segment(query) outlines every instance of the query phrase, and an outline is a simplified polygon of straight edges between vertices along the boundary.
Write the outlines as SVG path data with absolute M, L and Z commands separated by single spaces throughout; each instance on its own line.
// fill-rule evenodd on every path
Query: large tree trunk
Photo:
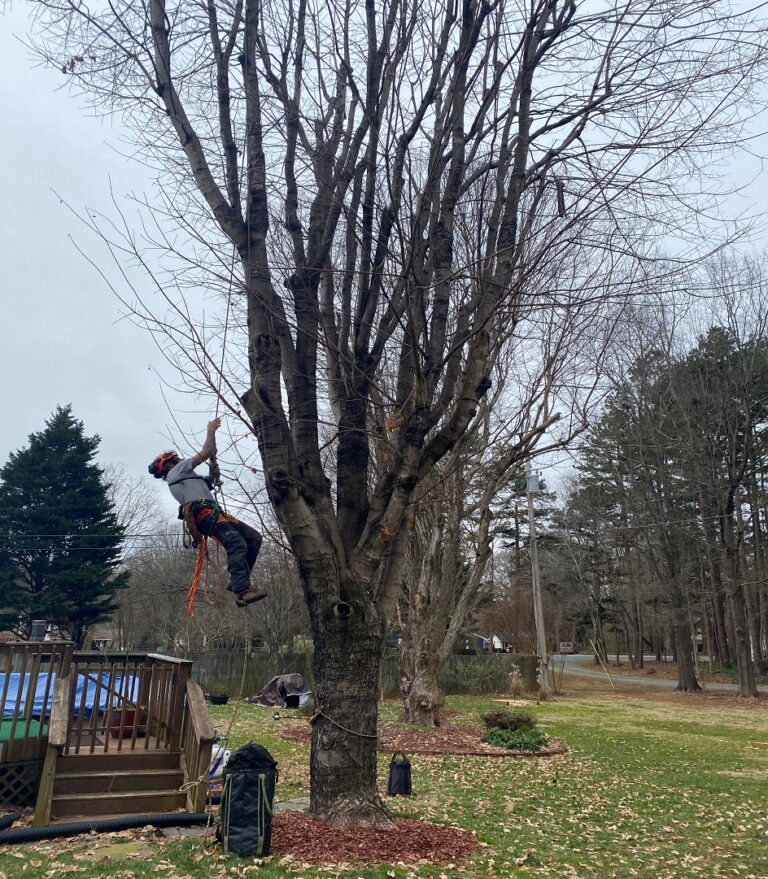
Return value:
M 697 691 L 701 689 L 696 677 L 693 659 L 693 651 L 690 634 L 690 628 L 686 618 L 677 618 L 673 630 L 678 673 L 677 691 Z
M 722 532 L 728 567 L 728 600 L 730 615 L 733 627 L 734 641 L 738 672 L 739 695 L 743 697 L 753 697 L 758 695 L 755 679 L 749 629 L 746 610 L 746 605 L 741 575 L 739 543 L 736 533 L 734 511 L 737 492 L 733 488 L 729 494 L 724 517 L 722 521 Z
M 402 718 L 405 722 L 422 724 L 433 727 L 439 727 L 445 722 L 444 711 L 445 697 L 439 680 L 442 663 L 437 651 L 432 648 L 428 638 L 422 638 L 417 643 L 408 645 L 401 653 L 401 695 L 403 707 Z
M 311 813 L 313 817 L 342 826 L 366 825 L 383 827 L 391 817 L 378 794 L 376 784 L 378 732 L 377 728 L 379 672 L 385 634 L 385 623 L 370 606 L 350 605 L 342 602 L 335 605 L 314 605 L 311 616 L 314 639 L 314 667 L 316 710 L 313 725 L 310 771 Z
M 642 610 L 640 604 L 639 592 L 636 596 L 634 608 L 634 641 L 635 647 L 634 651 L 636 657 L 637 667 L 641 669 L 644 668 L 644 638 Z
M 759 694 L 756 686 L 754 672 L 749 632 L 747 622 L 743 590 L 740 583 L 733 583 L 729 591 L 729 607 L 734 629 L 735 641 L 735 650 L 737 663 L 739 695 L 743 697 L 753 697 Z
M 697 691 L 701 689 L 696 677 L 693 656 L 693 649 L 689 616 L 684 594 L 676 582 L 670 596 L 673 602 L 671 624 L 671 631 L 675 657 L 677 664 L 678 674 L 677 691 Z
M 756 592 L 757 587 L 744 586 L 745 598 L 745 609 L 747 616 L 749 634 L 753 655 L 753 665 L 759 674 L 764 673 L 767 665 L 761 643 L 761 623 L 758 596 Z
M 677 667 L 677 685 L 674 689 L 686 692 L 694 692 L 701 689 L 696 678 L 696 669 L 693 662 L 693 644 L 691 640 L 691 630 L 688 618 L 688 612 L 682 600 L 683 596 L 677 591 L 674 596 L 684 605 L 673 608 L 672 626 L 672 639 Z

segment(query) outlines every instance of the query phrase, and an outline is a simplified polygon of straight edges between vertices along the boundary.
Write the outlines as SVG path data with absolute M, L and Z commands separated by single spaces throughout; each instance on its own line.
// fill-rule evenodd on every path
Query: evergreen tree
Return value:
M 66 631 L 79 646 L 88 626 L 108 618 L 116 608 L 115 594 L 126 584 L 129 574 L 118 572 L 123 531 L 109 497 L 101 468 L 93 461 L 101 438 L 85 436 L 83 423 L 74 418 L 70 406 L 58 407 L 41 432 L 30 434 L 28 446 L 12 454 L 0 471 L 0 627 L 26 635 L 32 619 L 44 619 Z

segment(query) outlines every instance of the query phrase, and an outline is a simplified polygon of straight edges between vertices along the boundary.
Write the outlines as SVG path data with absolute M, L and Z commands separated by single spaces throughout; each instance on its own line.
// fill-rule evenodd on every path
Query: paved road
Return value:
M 599 678 L 608 683 L 605 673 L 600 665 L 594 666 L 592 655 L 576 654 L 565 656 L 565 674 L 581 677 Z M 621 683 L 665 689 L 674 689 L 677 683 L 676 679 L 671 680 L 640 674 L 636 675 L 612 674 L 611 678 L 618 687 Z M 735 684 L 723 683 L 706 683 L 699 681 L 704 691 L 737 693 L 738 689 Z M 560 664 L 563 657 L 553 656 L 551 662 L 556 674 L 559 674 Z M 652 660 L 656 657 L 647 657 Z

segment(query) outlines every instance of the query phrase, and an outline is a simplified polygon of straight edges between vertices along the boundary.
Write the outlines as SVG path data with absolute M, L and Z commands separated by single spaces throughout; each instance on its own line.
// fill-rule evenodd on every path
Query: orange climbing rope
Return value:
M 198 548 L 198 554 L 192 580 L 189 588 L 187 602 L 187 608 L 189 619 L 194 618 L 195 612 L 194 608 L 195 600 L 199 588 L 204 561 L 208 560 L 207 537 L 203 536 Z M 207 570 L 206 572 L 206 583 L 207 581 Z
M 198 548 L 198 553 L 195 567 L 187 598 L 187 608 L 189 619 L 195 618 L 195 601 L 202 580 L 203 584 L 203 600 L 210 606 L 215 606 L 220 602 L 223 592 L 223 576 L 220 545 L 216 538 L 211 538 L 216 545 L 215 576 L 215 591 L 210 589 L 210 556 L 208 546 L 208 536 L 203 536 Z M 207 568 L 203 579 L 203 564 Z

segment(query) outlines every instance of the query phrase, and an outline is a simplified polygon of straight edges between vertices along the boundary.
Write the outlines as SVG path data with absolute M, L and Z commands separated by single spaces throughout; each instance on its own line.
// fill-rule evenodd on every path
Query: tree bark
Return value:
M 675 690 L 680 691 L 690 692 L 702 690 L 696 677 L 690 633 L 690 629 L 687 618 L 676 618 L 673 628 L 678 674 L 678 680 Z
M 312 720 L 312 744 L 310 760 L 311 803 L 310 812 L 313 817 L 341 826 L 386 826 L 391 818 L 378 793 L 376 784 L 378 699 L 379 675 L 386 623 L 371 606 L 339 602 L 335 604 L 318 603 L 313 607 L 311 616 L 314 639 L 314 666 L 316 713 Z
M 754 672 L 749 632 L 746 616 L 745 602 L 742 586 L 738 583 L 732 583 L 729 589 L 729 609 L 733 623 L 735 639 L 735 651 L 737 663 L 739 695 L 743 697 L 754 697 L 758 695 Z
M 644 668 L 644 651 L 645 653 L 643 617 L 640 593 L 638 589 L 635 596 L 634 609 L 635 633 L 635 654 L 637 658 L 637 662 L 640 669 Z
M 731 486 L 721 522 L 721 531 L 727 562 L 728 586 L 728 604 L 733 627 L 735 651 L 737 663 L 739 695 L 746 698 L 758 695 L 755 679 L 746 604 L 741 573 L 739 538 L 736 533 L 734 512 L 738 497 L 738 486 Z
M 673 604 L 672 611 L 671 628 L 674 652 L 678 673 L 678 680 L 675 690 L 687 692 L 699 691 L 701 688 L 697 680 L 695 671 L 689 614 L 685 596 L 680 586 L 676 583 L 670 594 Z
M 429 639 L 424 638 L 410 648 L 405 655 L 401 655 L 401 695 L 403 707 L 402 718 L 405 722 L 422 724 L 431 727 L 441 727 L 445 721 L 444 711 L 445 697 L 439 680 L 442 667 L 442 663 L 438 654 L 431 646 Z

